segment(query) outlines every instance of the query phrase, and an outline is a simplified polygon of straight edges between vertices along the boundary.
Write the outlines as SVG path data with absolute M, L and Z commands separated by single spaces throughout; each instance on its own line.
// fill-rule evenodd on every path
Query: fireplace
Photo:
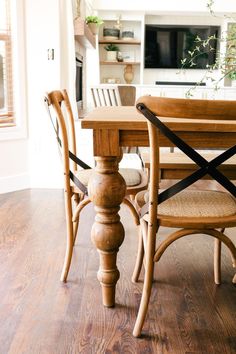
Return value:
M 83 58 L 81 55 L 77 54 L 76 55 L 76 84 L 75 82 L 76 88 L 76 98 L 77 106 L 79 110 L 83 108 Z

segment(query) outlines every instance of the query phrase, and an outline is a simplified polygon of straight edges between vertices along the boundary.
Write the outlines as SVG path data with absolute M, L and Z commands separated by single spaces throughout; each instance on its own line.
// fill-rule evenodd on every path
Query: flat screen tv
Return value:
M 180 25 L 176 26 L 170 25 L 145 25 L 145 68 L 181 68 L 182 66 L 181 60 L 190 55 L 188 52 L 193 50 L 197 44 L 196 40 L 197 35 L 203 40 L 214 35 L 219 38 L 220 26 L 192 26 Z M 210 44 L 213 49 L 211 52 L 207 46 L 203 52 L 194 59 L 195 65 L 190 68 L 196 69 L 205 69 L 207 65 L 213 65 L 216 59 L 217 45 L 217 40 L 210 40 Z

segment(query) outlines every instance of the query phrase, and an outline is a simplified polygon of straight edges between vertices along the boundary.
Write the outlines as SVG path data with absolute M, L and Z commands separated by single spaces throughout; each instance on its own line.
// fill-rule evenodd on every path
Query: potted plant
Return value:
M 117 52 L 119 51 L 119 47 L 116 45 L 111 43 L 107 45 L 103 48 L 107 51 L 107 59 L 105 60 L 110 61 L 117 61 Z
M 98 33 L 99 26 L 104 23 L 103 22 L 102 19 L 97 16 L 87 16 L 86 18 L 86 22 L 92 33 L 95 35 Z

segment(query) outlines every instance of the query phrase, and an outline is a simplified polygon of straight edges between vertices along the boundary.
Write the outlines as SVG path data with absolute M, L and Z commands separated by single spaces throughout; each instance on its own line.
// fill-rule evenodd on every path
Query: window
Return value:
M 13 100 L 12 67 L 12 47 L 11 34 L 10 11 L 10 0 L 0 0 L 0 127 L 6 126 L 13 125 L 14 121 L 13 114 Z

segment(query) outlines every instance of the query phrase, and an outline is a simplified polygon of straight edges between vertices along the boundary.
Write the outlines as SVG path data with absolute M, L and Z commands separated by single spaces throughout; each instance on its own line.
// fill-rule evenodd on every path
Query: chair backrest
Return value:
M 121 102 L 122 107 L 123 106 L 134 106 L 136 101 L 136 88 L 135 86 L 127 85 L 119 85 L 118 88 L 119 93 Z
M 60 147 L 62 155 L 64 169 L 67 173 L 70 166 L 69 157 L 69 151 L 76 155 L 76 143 L 75 132 L 74 119 L 70 102 L 68 95 L 66 90 L 57 90 L 49 92 L 45 96 L 45 102 L 48 107 L 50 117 L 55 130 L 56 128 L 56 133 L 61 142 L 61 146 Z M 77 165 L 73 160 L 71 168 L 72 167 L 75 172 L 77 169 Z
M 97 86 L 91 87 L 91 91 L 95 107 L 108 106 L 120 106 L 121 104 L 119 92 L 117 86 L 108 85 L 110 86 L 105 85 L 101 85 Z
M 156 199 L 159 181 L 159 150 L 160 146 L 158 136 L 160 132 L 168 137 L 178 147 L 198 165 L 200 166 L 199 170 L 192 175 L 185 178 L 180 182 L 161 193 L 158 197 L 158 203 L 160 203 L 184 189 L 199 179 L 208 174 L 220 183 L 231 193 L 236 197 L 236 187 L 224 176 L 217 170 L 218 166 L 230 157 L 236 154 L 236 144 L 208 163 L 201 155 L 188 144 L 179 137 L 158 119 L 158 117 L 166 117 L 192 119 L 198 119 L 211 120 L 213 125 L 218 120 L 225 120 L 236 121 L 236 101 L 210 100 L 180 99 L 143 96 L 137 102 L 137 107 L 145 116 L 148 120 L 148 125 L 150 144 L 150 194 Z M 201 132 L 196 132 L 196 134 L 201 134 Z M 147 211 L 147 207 L 143 212 Z M 224 139 L 222 136 L 220 139 Z M 230 123 L 229 130 L 230 132 Z
M 134 86 L 128 85 L 97 85 L 99 86 L 95 86 L 91 87 L 91 91 L 93 99 L 94 105 L 95 107 L 108 106 L 131 106 L 135 104 L 136 96 L 136 89 Z
M 169 98 L 149 96 L 143 96 L 138 99 L 137 103 L 144 103 L 146 107 L 150 110 L 157 116 L 163 117 L 182 118 L 198 119 L 219 120 L 236 120 L 236 113 L 235 109 L 236 105 L 236 101 L 224 100 L 211 100 L 191 99 Z
M 48 110 L 49 116 L 55 131 L 57 139 L 60 149 L 62 157 L 63 164 L 64 182 L 64 187 L 67 192 L 70 188 L 70 180 L 82 191 L 80 192 L 87 194 L 87 189 L 78 179 L 75 175 L 78 165 L 85 169 L 89 169 L 90 167 L 76 156 L 76 141 L 74 119 L 70 102 L 68 95 L 66 90 L 57 90 L 46 94 L 44 100 Z

